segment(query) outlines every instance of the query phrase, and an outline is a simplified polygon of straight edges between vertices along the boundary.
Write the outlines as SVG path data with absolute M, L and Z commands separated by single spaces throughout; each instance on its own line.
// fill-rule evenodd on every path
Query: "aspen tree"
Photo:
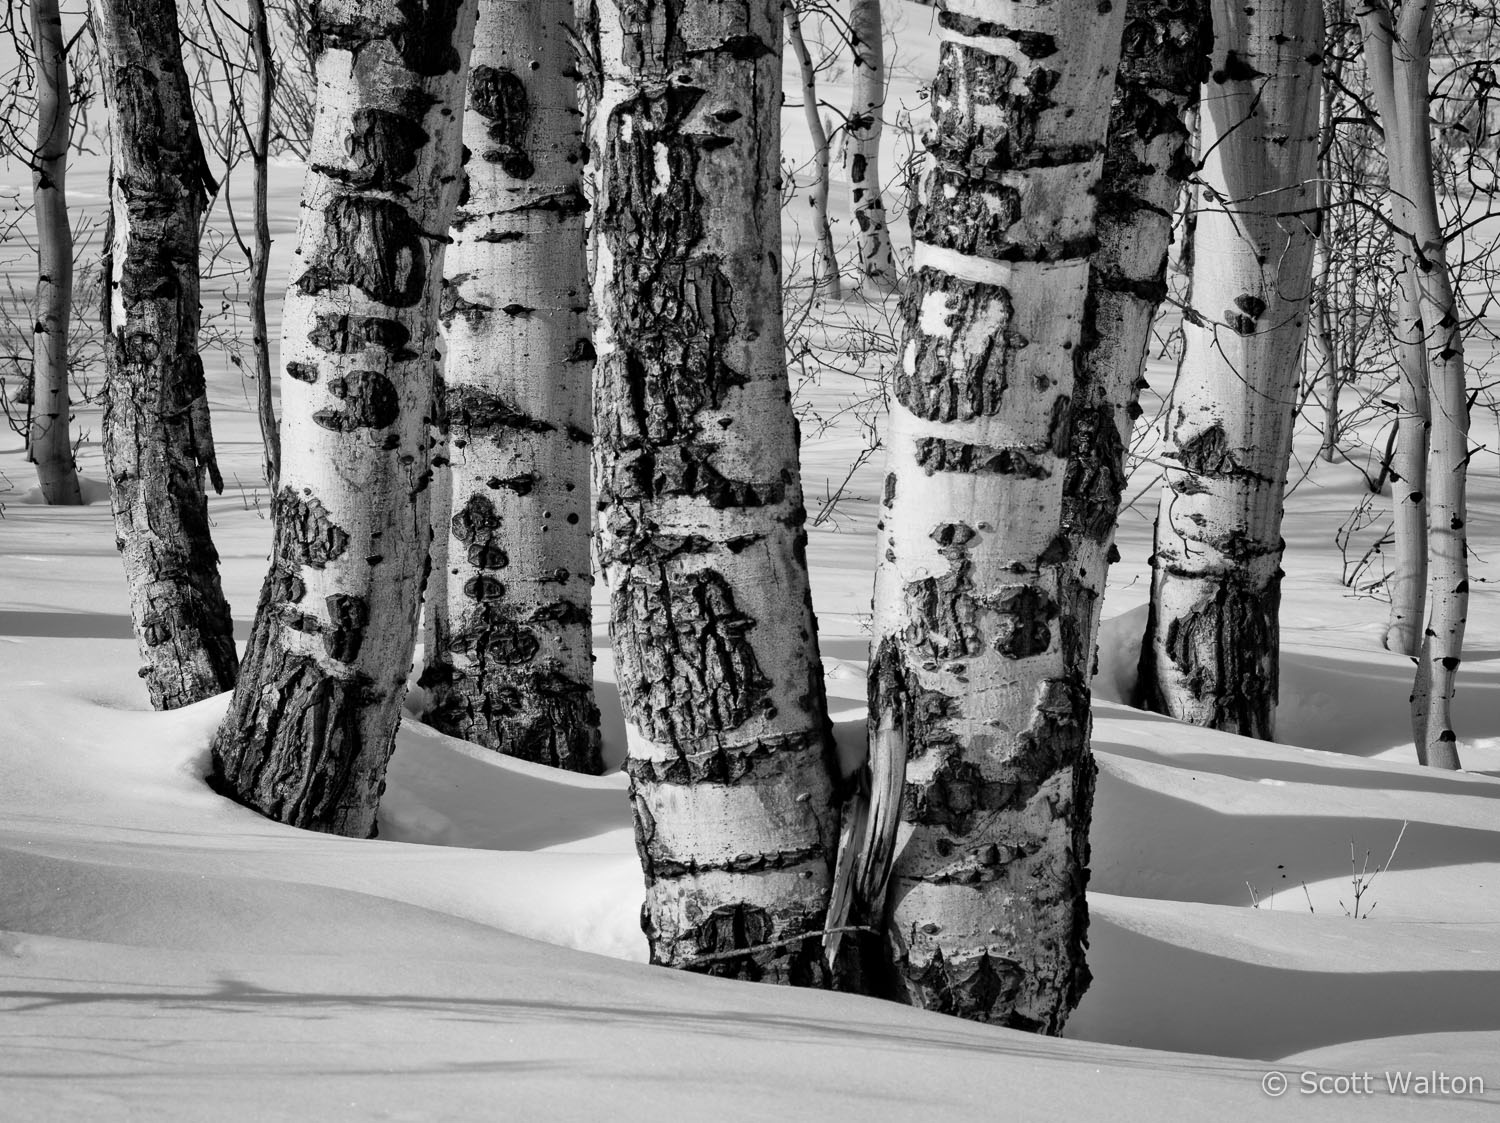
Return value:
M 1191 307 L 1184 317 L 1185 351 L 1165 423 L 1166 478 L 1157 519 L 1150 617 L 1141 655 L 1141 690 L 1147 707 L 1196 724 L 1269 740 L 1273 735 L 1277 692 L 1283 495 L 1309 309 L 1312 255 L 1316 227 L 1322 14 L 1320 4 L 1283 0 L 1248 6 L 1213 0 L 1214 65 L 1201 99 L 1202 180 L 1194 242 Z
M 199 226 L 206 199 L 215 187 L 203 155 L 181 54 L 176 10 L 171 0 L 100 0 L 96 7 L 100 60 L 110 124 L 112 238 L 103 438 L 116 535 L 130 589 L 132 619 L 145 665 L 141 668 L 153 706 L 164 709 L 190 704 L 228 689 L 235 683 L 237 660 L 229 608 L 223 595 L 209 526 L 205 482 L 222 491 L 197 340 L 199 325 Z
M 879 156 L 885 100 L 886 78 L 884 32 L 880 0 L 851 0 L 849 22 L 853 93 L 845 155 L 851 195 L 851 214 L 856 227 L 856 243 L 861 277 L 883 286 L 894 286 L 896 280 L 892 249 L 883 201 Z
M 1091 260 L 1087 308 L 1091 331 L 1081 352 L 1072 402 L 1072 432 L 1064 496 L 1064 527 L 1069 543 L 1069 579 L 1063 615 L 1081 630 L 1082 649 L 1092 661 L 1126 469 L 1152 323 L 1166 292 L 1166 275 L 1174 214 L 1194 165 L 1186 120 L 1197 105 L 1213 39 L 1207 0 L 1129 0 L 1098 199 L 1098 247 Z
M 870 679 L 870 808 L 865 840 L 847 836 L 851 922 L 880 923 L 886 869 L 890 869 L 888 926 L 897 996 L 933 1010 L 1056 1034 L 1089 982 L 1084 956 L 1089 817 L 1095 769 L 1088 748 L 1087 664 L 1079 630 L 1063 617 L 1069 548 L 1062 515 L 1076 356 L 1084 342 L 1095 205 L 1125 9 L 1084 0 L 950 0 L 938 17 L 941 43 L 924 171 L 913 216 L 914 261 L 903 303 L 905 329 L 885 442 L 889 459 L 880 512 Z M 893 856 L 897 796 L 910 836 Z
M 1468 600 L 1466 481 L 1469 415 L 1463 341 L 1434 187 L 1428 82 L 1433 33 L 1433 4 L 1427 0 L 1407 0 L 1395 21 L 1383 0 L 1363 0 L 1359 16 L 1370 82 L 1385 134 L 1403 274 L 1403 328 L 1421 340 L 1429 383 L 1431 424 L 1427 506 L 1429 555 L 1426 627 L 1420 641 L 1411 710 L 1416 752 L 1421 763 L 1454 771 L 1461 766 L 1451 712 L 1466 623 Z M 1409 325 L 1414 295 L 1419 319 Z
M 654 963 L 803 986 L 828 984 L 821 944 L 837 834 L 829 728 L 806 563 L 805 513 L 782 337 L 780 282 L 779 128 L 782 36 L 780 0 L 599 2 L 587 19 L 604 74 L 591 140 L 598 177 L 593 230 L 599 547 L 611 597 L 611 633 L 626 724 L 637 843 L 647 882 L 643 921 Z
M 813 265 L 814 292 L 838 298 L 841 294 L 841 282 L 828 213 L 830 142 L 820 114 L 815 66 L 802 31 L 800 14 L 795 0 L 782 0 L 788 40 L 798 61 L 804 117 L 814 149 L 814 179 L 807 198 L 813 213 L 814 248 Z
M 470 64 L 464 131 L 467 191 L 454 220 L 440 313 L 446 344 L 443 373 L 448 440 L 435 514 L 435 572 L 428 591 L 425 684 L 434 698 L 426 720 L 445 732 L 523 759 L 589 773 L 601 772 L 598 710 L 593 699 L 590 606 L 590 380 L 594 354 L 587 321 L 588 283 L 585 269 L 582 118 L 578 110 L 572 0 L 481 0 Z
M 435 349 L 444 246 L 457 198 L 463 81 L 473 30 L 475 0 L 326 0 L 314 8 L 309 33 L 319 91 L 294 269 L 283 313 L 282 486 L 274 501 L 275 539 L 241 678 L 212 748 L 219 786 L 268 816 L 296 826 L 360 837 L 372 834 L 412 657 L 431 534 L 428 505 Z
M 71 444 L 68 339 L 73 287 L 73 248 L 66 192 L 71 107 L 66 54 L 57 0 L 33 0 L 31 10 L 37 84 L 37 137 L 33 170 L 34 205 L 37 222 L 38 281 L 33 346 L 33 363 L 30 424 L 27 441 L 27 456 L 36 466 L 41 495 L 48 505 L 81 505 L 82 496 Z

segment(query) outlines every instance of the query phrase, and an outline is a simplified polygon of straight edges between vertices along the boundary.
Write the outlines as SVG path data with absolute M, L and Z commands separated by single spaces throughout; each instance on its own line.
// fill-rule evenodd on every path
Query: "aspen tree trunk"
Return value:
M 81 505 L 82 497 L 70 440 L 70 399 L 68 379 L 68 343 L 73 282 L 73 249 L 66 194 L 66 177 L 71 107 L 66 56 L 57 0 L 33 0 L 31 9 L 37 83 L 37 138 L 33 172 L 34 204 L 37 221 L 38 276 L 34 332 L 31 410 L 26 455 L 36 466 L 42 498 L 49 505 Z
M 852 216 L 856 226 L 856 243 L 862 277 L 883 286 L 894 286 L 896 281 L 891 244 L 883 203 L 879 158 L 885 96 L 884 35 L 880 0 L 851 0 L 849 26 L 851 42 L 853 95 L 846 153 Z
M 273 497 L 279 489 L 281 455 L 279 431 L 273 403 L 266 297 L 271 240 L 269 225 L 268 172 L 275 90 L 277 78 L 270 45 L 268 21 L 264 0 L 249 0 L 250 34 L 258 81 L 255 131 L 251 142 L 254 239 L 254 249 L 250 256 L 249 309 L 254 353 L 257 396 L 257 414 L 262 440 L 265 478 Z
M 820 114 L 815 68 L 801 29 L 800 16 L 794 0 L 784 0 L 783 8 L 789 41 L 798 60 L 804 116 L 814 148 L 814 180 L 809 195 L 809 203 L 812 209 L 815 244 L 813 263 L 814 292 L 836 298 L 841 295 L 841 282 L 828 213 L 830 142 Z
M 601 772 L 599 717 L 593 698 L 590 605 L 590 382 L 594 353 L 589 334 L 581 168 L 584 152 L 576 86 L 572 0 L 481 0 L 470 65 L 465 126 L 467 192 L 454 219 L 440 317 L 446 340 L 444 372 L 448 440 L 446 504 L 434 507 L 434 534 L 442 538 L 443 568 L 428 591 L 425 684 L 433 693 L 428 722 L 445 732 L 520 758 L 589 773 Z
M 197 336 L 199 325 L 199 224 L 205 199 L 212 186 L 199 139 L 180 49 L 176 10 L 170 0 L 101 0 L 96 9 L 100 58 L 110 122 L 112 235 L 104 445 L 116 534 L 130 589 L 132 620 L 145 664 L 141 671 L 154 707 L 164 710 L 196 702 L 233 686 L 237 669 L 230 611 L 222 592 L 208 520 L 205 478 L 221 491 Z
M 1308 315 L 1316 210 L 1322 19 L 1320 4 L 1281 0 L 1249 7 L 1213 0 L 1213 70 L 1201 100 L 1204 187 L 1195 234 L 1192 309 L 1184 316 L 1185 355 L 1166 424 L 1167 477 L 1157 522 L 1150 618 L 1142 652 L 1140 685 L 1148 708 L 1200 725 L 1265 739 L 1273 737 L 1277 690 L 1283 494 Z
M 319 89 L 294 273 L 282 317 L 283 486 L 274 501 L 275 541 L 240 682 L 213 748 L 219 786 L 271 818 L 305 828 L 360 837 L 372 835 L 411 660 L 431 535 L 428 498 L 438 304 L 446 238 L 459 190 L 463 82 L 473 30 L 474 0 L 330 0 L 314 8 L 308 35 Z
M 642 918 L 655 963 L 795 985 L 828 985 L 821 941 L 836 841 L 831 742 L 806 565 L 803 498 L 783 350 L 780 289 L 779 124 L 782 37 L 780 0 L 731 5 L 708 0 L 649 0 L 643 3 L 600 3 L 589 23 L 598 29 L 604 83 L 593 126 L 598 182 L 595 216 L 596 426 L 600 551 L 611 592 L 611 631 L 628 734 L 631 792 L 647 896 Z
M 896 792 L 911 833 L 891 872 L 889 928 L 897 997 L 927 1008 L 1019 1028 L 1057 1033 L 1089 982 L 1084 957 L 1089 816 L 1095 768 L 1088 750 L 1087 664 L 1080 629 L 1064 615 L 1069 551 L 1062 517 L 1076 354 L 1085 340 L 1090 254 L 1095 246 L 1095 201 L 1126 5 L 1103 9 L 1091 0 L 950 0 L 938 17 L 941 43 L 926 166 L 913 215 L 914 268 L 902 306 L 906 332 L 885 441 L 890 454 L 881 511 L 870 678 L 870 787 L 887 802 Z M 855 862 L 852 921 L 877 921 L 894 808 L 872 802 L 866 861 Z
M 1082 649 L 1092 661 L 1109 564 L 1115 559 L 1114 538 L 1133 424 L 1141 412 L 1138 402 L 1152 322 L 1166 291 L 1166 275 L 1174 216 L 1193 164 L 1186 117 L 1197 105 L 1213 39 L 1207 0 L 1129 0 L 1100 187 L 1097 223 L 1099 246 L 1091 260 L 1087 309 L 1093 334 L 1085 337 L 1072 398 L 1072 435 L 1064 494 L 1064 528 L 1070 551 L 1063 617 L 1081 630 Z
M 1431 153 L 1428 78 L 1433 32 L 1432 3 L 1413 0 L 1403 4 L 1396 25 L 1384 0 L 1367 0 L 1359 13 L 1372 87 L 1385 131 L 1393 184 L 1407 196 L 1403 216 L 1412 224 L 1399 234 L 1419 298 L 1423 345 L 1431 395 L 1430 465 L 1428 503 L 1429 564 L 1428 619 L 1418 655 L 1412 702 L 1414 738 L 1420 763 L 1453 771 L 1461 767 L 1450 709 L 1461 659 L 1468 602 L 1466 479 L 1469 413 L 1462 335 L 1436 199 Z
M 1396 349 L 1399 384 L 1396 442 L 1391 467 L 1394 546 L 1392 561 L 1394 569 L 1388 585 L 1391 596 L 1391 608 L 1383 645 L 1393 652 L 1413 657 L 1418 656 L 1425 613 L 1428 566 L 1427 478 L 1431 415 L 1425 343 L 1413 261 L 1404 251 L 1400 267 Z M 1393 217 L 1400 229 L 1411 230 L 1405 204 L 1397 202 L 1393 190 Z
M 1399 382 L 1396 447 L 1391 466 L 1394 543 L 1390 617 L 1383 644 L 1391 651 L 1416 658 L 1421 653 L 1428 570 L 1428 466 L 1431 413 L 1425 337 L 1414 247 L 1408 138 L 1400 137 L 1389 14 L 1380 17 L 1376 8 L 1367 9 L 1361 19 L 1367 74 L 1386 135 L 1391 218 L 1400 232 L 1395 239 L 1398 256 L 1398 300 L 1394 340 Z M 1425 719 L 1417 716 L 1425 707 L 1413 706 L 1413 734 L 1419 757 L 1424 753 Z
M 1332 194 L 1338 171 L 1333 160 L 1337 125 L 1334 120 L 1334 79 L 1342 77 L 1337 72 L 1327 70 L 1325 61 L 1325 75 L 1321 83 L 1319 161 L 1317 196 L 1320 214 L 1313 254 L 1312 320 L 1309 335 L 1309 357 L 1315 348 L 1318 365 L 1306 376 L 1313 385 L 1320 374 L 1324 383 L 1323 428 L 1320 457 L 1330 464 L 1336 459 L 1340 434 L 1340 394 L 1342 378 L 1341 355 L 1334 336 L 1333 325 L 1336 315 L 1332 307 L 1337 299 L 1336 288 L 1338 281 L 1334 263 L 1332 240 L 1333 228 Z

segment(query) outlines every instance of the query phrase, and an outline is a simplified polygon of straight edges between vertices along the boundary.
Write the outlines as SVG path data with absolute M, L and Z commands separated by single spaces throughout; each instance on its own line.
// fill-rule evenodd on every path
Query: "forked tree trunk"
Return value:
M 1469 412 L 1459 311 L 1452 287 L 1434 184 L 1428 86 L 1433 29 L 1433 5 L 1425 0 L 1404 3 L 1396 26 L 1383 0 L 1367 0 L 1359 13 L 1372 87 L 1384 127 L 1393 183 L 1407 196 L 1407 205 L 1396 213 L 1411 223 L 1397 234 L 1419 297 L 1423 347 L 1430 384 L 1431 433 L 1428 509 L 1429 551 L 1428 619 L 1418 655 L 1411 713 L 1418 761 L 1436 768 L 1461 768 L 1451 710 L 1461 658 L 1468 603 L 1466 480 Z
M 443 248 L 459 188 L 463 80 L 473 30 L 474 0 L 433 0 L 380 7 L 353 0 L 336 0 L 315 7 L 309 31 L 319 91 L 298 241 L 300 264 L 287 293 L 283 318 L 283 475 L 274 505 L 275 541 L 239 686 L 212 748 L 220 786 L 269 817 L 300 827 L 361 837 L 372 834 L 411 662 L 431 534 L 428 504 L 437 302 L 442 280 Z
M 1157 522 L 1150 619 L 1142 650 L 1140 685 L 1147 708 L 1199 725 L 1266 739 L 1273 737 L 1277 692 L 1283 495 L 1306 329 L 1316 213 L 1322 19 L 1320 4 L 1278 0 L 1250 7 L 1214 0 L 1213 72 L 1201 98 L 1203 181 L 1195 238 L 1191 310 L 1184 316 L 1185 353 L 1166 426 L 1164 455 L 1169 461 Z
M 26 455 L 36 466 L 42 498 L 49 505 L 80 505 L 82 497 L 70 439 L 70 399 L 68 379 L 68 344 L 73 282 L 73 249 L 66 194 L 66 178 L 71 106 L 65 46 L 57 0 L 32 0 L 32 32 L 36 55 L 37 141 L 34 157 L 33 183 L 37 233 L 38 274 L 34 330 L 31 406 Z
M 804 117 L 814 149 L 814 179 L 808 198 L 812 213 L 814 235 L 813 278 L 815 292 L 836 298 L 841 295 L 841 283 L 828 212 L 830 142 L 820 114 L 815 67 L 802 32 L 800 16 L 795 0 L 782 0 L 788 39 L 798 60 Z
M 950 0 L 938 17 L 941 43 L 924 175 L 913 214 L 914 262 L 903 304 L 905 337 L 885 441 L 890 455 L 880 514 L 870 680 L 871 813 L 868 837 L 844 842 L 869 854 L 852 862 L 853 921 L 880 923 L 897 797 L 912 834 L 893 862 L 888 925 L 897 996 L 918 1005 L 979 1020 L 1056 1034 L 1087 986 L 1085 887 L 1094 764 L 1088 750 L 1087 664 L 1079 628 L 1062 615 L 1069 554 L 1062 512 L 1076 355 L 1084 340 L 1095 203 L 1125 8 L 1075 0 L 1029 5 Z
M 1081 630 L 1082 649 L 1092 661 L 1122 492 L 1133 424 L 1141 411 L 1138 402 L 1152 323 L 1167 290 L 1166 277 L 1174 216 L 1193 164 L 1186 118 L 1197 105 L 1212 42 L 1207 0 L 1129 0 L 1100 187 L 1097 226 L 1099 245 L 1091 260 L 1087 318 L 1092 327 L 1078 364 L 1072 403 L 1072 433 L 1064 496 L 1064 530 L 1070 550 L 1063 616 Z
M 595 217 L 596 417 L 601 555 L 611 594 L 611 631 L 627 728 L 632 801 L 647 890 L 643 921 L 655 963 L 782 983 L 827 985 L 821 944 L 836 838 L 829 728 L 806 565 L 803 497 L 784 360 L 780 295 L 779 124 L 782 38 L 780 1 L 650 0 L 596 6 L 604 89 L 593 123 L 598 189 Z
M 851 0 L 849 22 L 853 94 L 845 152 L 861 277 L 882 286 L 894 286 L 896 279 L 890 238 L 884 207 L 879 159 L 886 86 L 883 25 L 880 0 Z
M 142 670 L 153 706 L 165 710 L 193 703 L 232 687 L 238 669 L 230 613 L 222 591 L 208 520 L 205 478 L 221 491 L 197 337 L 199 326 L 199 221 L 211 181 L 203 155 L 181 56 L 175 6 L 168 0 L 100 0 L 95 10 L 111 137 L 112 260 L 104 441 L 117 543 L 125 564 L 134 627 L 145 664 Z
M 593 351 L 589 336 L 581 170 L 584 149 L 576 88 L 572 0 L 481 0 L 470 67 L 465 125 L 467 193 L 454 220 L 440 317 L 447 343 L 443 372 L 449 433 L 443 505 L 434 508 L 435 574 L 428 590 L 425 684 L 434 698 L 426 720 L 445 732 L 522 759 L 590 773 L 601 772 L 599 717 L 593 698 L 590 604 L 590 385 Z

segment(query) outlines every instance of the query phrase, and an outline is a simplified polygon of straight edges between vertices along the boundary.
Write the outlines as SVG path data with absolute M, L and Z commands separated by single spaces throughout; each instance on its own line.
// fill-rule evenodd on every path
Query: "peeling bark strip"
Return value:
M 891 464 L 883 496 L 870 678 L 870 800 L 848 806 L 831 926 L 888 921 L 887 939 L 859 948 L 863 961 L 838 967 L 864 979 L 891 977 L 893 995 L 937 1011 L 1056 1034 L 1089 983 L 1084 957 L 1088 832 L 1094 768 L 1088 749 L 1087 668 L 1080 624 L 1063 598 L 1070 549 L 1061 530 L 1077 354 L 1085 341 L 1087 255 L 1094 245 L 1094 198 L 1124 8 L 1082 0 L 1004 6 L 1005 25 L 993 18 L 1001 7 L 978 0 L 947 0 L 928 148 L 931 157 L 913 215 L 916 266 L 903 305 L 905 336 L 887 438 Z M 898 809 L 913 831 L 891 867 Z
M 587 23 L 597 26 L 604 81 L 590 136 L 599 177 L 595 224 L 596 414 L 601 552 L 611 590 L 611 632 L 629 735 L 632 802 L 648 894 L 642 918 L 654 962 L 735 977 L 825 987 L 830 980 L 820 944 L 832 873 L 835 819 L 825 697 L 806 571 L 803 502 L 784 363 L 779 279 L 780 219 L 778 201 L 781 11 L 779 0 L 734 5 L 705 0 L 648 0 L 644 3 L 599 2 Z
M 466 196 L 451 233 L 440 316 L 445 336 L 446 469 L 440 469 L 433 514 L 435 575 L 428 592 L 425 685 L 433 701 L 425 719 L 445 732 L 515 757 L 587 773 L 602 772 L 598 713 L 593 696 L 589 505 L 590 343 L 583 210 L 554 202 L 580 196 L 584 141 L 577 99 L 573 9 L 569 0 L 482 0 L 468 85 Z
M 34 208 L 37 226 L 37 279 L 27 458 L 37 466 L 38 484 L 47 505 L 81 505 L 82 497 L 70 440 L 71 409 L 68 376 L 68 340 L 73 288 L 73 244 L 66 199 L 66 182 L 71 104 L 65 46 L 57 0 L 33 0 L 31 7 L 37 83 L 37 138 L 33 176 Z
M 239 685 L 213 744 L 216 782 L 223 792 L 286 824 L 359 837 L 372 836 L 413 649 L 428 548 L 428 492 L 437 307 L 444 239 L 457 199 L 460 143 L 457 112 L 473 23 L 473 0 L 327 0 L 314 6 L 310 37 L 320 92 L 299 230 L 300 275 L 295 273 L 284 308 L 282 353 L 288 376 L 282 380 L 284 451 L 272 564 L 263 587 Z
M 1063 593 L 1065 615 L 1078 623 L 1086 657 L 1094 661 L 1096 639 L 1119 507 L 1126 481 L 1126 460 L 1136 417 L 1151 325 L 1164 295 L 1172 219 L 1184 186 L 1193 169 L 1186 116 L 1198 103 L 1200 85 L 1208 76 L 1212 36 L 1208 0 L 1129 0 L 1099 190 L 1098 248 L 1091 259 L 1087 318 L 1090 325 L 1076 369 L 1070 449 L 1064 488 L 1064 528 L 1070 556 Z
M 1319 129 L 1322 7 L 1286 1 L 1247 8 L 1212 0 L 1215 41 L 1212 72 L 1202 98 L 1203 197 L 1197 209 L 1192 290 L 1196 314 L 1184 316 L 1185 350 L 1164 438 L 1168 467 L 1157 524 L 1150 621 L 1142 647 L 1140 685 L 1144 705 L 1185 721 L 1269 740 L 1273 736 L 1277 687 L 1282 502 L 1310 292 Z
M 104 440 L 116 536 L 130 586 L 132 617 L 144 662 L 142 671 L 154 708 L 168 709 L 196 702 L 233 686 L 238 666 L 229 608 L 223 596 L 208 521 L 204 476 L 221 491 L 197 342 L 199 322 L 198 229 L 208 178 L 181 59 L 175 6 L 155 0 L 102 0 L 96 10 L 112 140 L 111 198 L 113 238 Z

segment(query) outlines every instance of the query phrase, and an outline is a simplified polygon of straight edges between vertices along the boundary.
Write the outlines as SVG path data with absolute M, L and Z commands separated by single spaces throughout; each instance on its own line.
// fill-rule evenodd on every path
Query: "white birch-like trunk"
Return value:
M 33 159 L 34 208 L 37 224 L 38 275 L 34 329 L 31 410 L 26 454 L 36 467 L 42 498 L 49 505 L 81 505 L 82 497 L 70 440 L 70 397 L 68 379 L 68 343 L 73 283 L 73 249 L 66 193 L 66 178 L 71 106 L 66 55 L 57 0 L 32 0 L 31 11 L 37 85 L 37 141 Z
M 1126 5 L 1103 8 L 1089 0 L 950 0 L 938 17 L 941 42 L 926 165 L 913 215 L 915 257 L 903 308 L 905 332 L 885 442 L 890 455 L 880 514 L 870 678 L 870 837 L 862 843 L 871 859 L 854 864 L 851 921 L 880 924 L 886 915 L 880 897 L 898 793 L 911 836 L 893 860 L 887 928 L 895 994 L 914 1004 L 979 1020 L 1056 1033 L 1087 986 L 1085 889 L 1094 764 L 1088 750 L 1087 662 L 1077 630 L 1062 616 L 1068 554 L 1063 508 L 1076 354 L 1084 343 L 1095 201 Z
M 1169 462 L 1157 523 L 1150 619 L 1143 646 L 1140 684 L 1146 706 L 1188 722 L 1265 739 L 1273 737 L 1277 691 L 1283 495 L 1308 316 L 1312 254 L 1316 227 L 1322 14 L 1320 4 L 1278 0 L 1251 7 L 1213 0 L 1213 69 L 1201 97 L 1203 169 L 1194 247 L 1191 308 L 1184 316 L 1184 358 L 1166 424 L 1164 455 Z
M 828 211 L 830 142 L 819 111 L 819 101 L 814 63 L 802 32 L 800 15 L 795 0 L 782 0 L 788 39 L 798 60 L 804 117 L 814 148 L 814 180 L 809 192 L 815 243 L 813 262 L 814 292 L 836 298 L 841 295 L 841 282 Z
M 1427 489 L 1431 409 L 1421 308 L 1411 254 L 1401 253 L 1395 347 L 1399 382 L 1396 442 L 1390 470 L 1394 543 L 1390 556 L 1393 571 L 1388 582 L 1392 603 L 1383 646 L 1396 653 L 1416 657 L 1420 650 L 1425 611 L 1428 568 L 1428 522 Z M 1407 209 L 1392 193 L 1393 217 L 1401 229 L 1411 229 L 1400 217 Z
M 436 471 L 448 477 L 434 508 L 435 562 L 443 562 L 428 588 L 425 684 L 433 694 L 427 721 L 445 732 L 522 759 L 589 773 L 601 772 L 598 711 L 593 699 L 590 603 L 590 383 L 594 354 L 589 334 L 581 170 L 584 152 L 577 96 L 572 0 L 481 0 L 470 64 L 464 132 L 467 190 L 452 227 L 440 317 L 446 343 L 443 373 L 448 444 Z
M 779 176 L 782 16 L 779 0 L 732 5 L 710 0 L 608 1 L 592 5 L 585 18 L 603 65 L 602 95 L 593 116 L 596 393 L 595 403 L 600 552 L 611 595 L 611 631 L 628 739 L 631 794 L 647 892 L 643 918 L 653 962 L 736 977 L 815 986 L 829 983 L 821 946 L 836 839 L 833 762 L 805 554 L 805 516 L 781 325 Z
M 1384 129 L 1393 190 L 1405 203 L 1392 209 L 1398 223 L 1408 222 L 1396 235 L 1418 303 L 1421 342 L 1429 381 L 1431 422 L 1427 504 L 1429 554 L 1426 627 L 1419 646 L 1411 709 L 1415 746 L 1420 763 L 1453 771 L 1461 767 L 1451 709 L 1462 652 L 1468 601 L 1466 481 L 1469 413 L 1459 312 L 1454 295 L 1437 204 L 1432 163 L 1428 82 L 1433 30 L 1432 3 L 1417 0 L 1402 5 L 1397 23 L 1383 0 L 1366 0 L 1359 14 L 1371 83 Z M 1412 293 L 1403 289 L 1403 303 L 1409 305 Z
M 319 88 L 308 173 L 304 183 L 296 265 L 283 309 L 282 488 L 274 501 L 275 543 L 239 685 L 213 746 L 219 786 L 270 817 L 306 828 L 363 837 L 372 834 L 411 662 L 431 534 L 428 508 L 436 319 L 445 243 L 459 189 L 463 79 L 473 30 L 474 0 L 327 0 L 315 8 L 309 33 Z
M 896 280 L 892 249 L 884 206 L 879 156 L 886 88 L 883 23 L 879 0 L 850 0 L 849 30 L 851 55 L 852 99 L 845 156 L 861 279 L 886 287 L 895 286 Z
M 143 661 L 141 672 L 154 708 L 169 709 L 197 702 L 233 686 L 238 665 L 229 607 L 223 595 L 208 519 L 206 483 L 221 491 L 198 337 L 200 320 L 199 227 L 206 198 L 213 187 L 200 142 L 182 56 L 176 8 L 169 0 L 99 0 L 94 10 L 104 90 L 109 111 L 111 232 L 109 305 L 103 440 L 116 538 L 129 586 L 133 624 Z

